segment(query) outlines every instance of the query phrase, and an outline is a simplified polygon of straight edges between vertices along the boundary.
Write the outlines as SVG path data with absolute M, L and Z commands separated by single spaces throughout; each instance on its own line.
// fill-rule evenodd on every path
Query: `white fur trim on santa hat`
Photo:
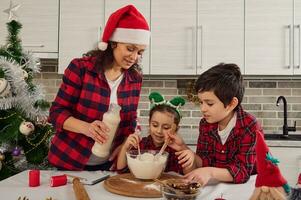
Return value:
M 149 45 L 150 35 L 150 31 L 141 29 L 137 29 L 121 28 L 116 28 L 113 34 L 110 39 L 110 41 L 121 42 L 134 44 Z
M 107 49 L 108 43 L 104 42 L 99 42 L 98 45 L 98 49 L 104 51 Z

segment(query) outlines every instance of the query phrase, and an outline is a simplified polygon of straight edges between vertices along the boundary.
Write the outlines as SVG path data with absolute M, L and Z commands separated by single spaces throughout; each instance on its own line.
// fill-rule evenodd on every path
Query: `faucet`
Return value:
M 284 117 L 283 132 L 283 136 L 288 137 L 288 132 L 291 131 L 296 131 L 296 121 L 294 121 L 294 125 L 293 127 L 289 127 L 287 124 L 287 102 L 284 96 L 279 96 L 277 99 L 276 106 L 278 106 L 281 104 L 279 103 L 281 99 L 283 101 L 284 109 Z

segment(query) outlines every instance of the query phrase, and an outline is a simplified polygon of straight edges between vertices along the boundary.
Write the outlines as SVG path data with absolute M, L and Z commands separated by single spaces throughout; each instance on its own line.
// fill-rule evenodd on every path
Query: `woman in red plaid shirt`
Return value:
M 122 146 L 121 150 L 118 156 L 117 165 L 117 170 L 123 170 L 127 168 L 126 152 L 133 147 L 137 149 L 139 144 L 140 150 L 160 150 L 165 141 L 168 139 L 168 133 L 171 135 L 176 135 L 178 130 L 181 117 L 179 107 L 185 104 L 185 100 L 180 97 L 176 97 L 169 101 L 164 100 L 164 99 L 158 92 L 154 92 L 149 95 L 149 100 L 153 103 L 150 111 L 149 118 L 149 136 L 140 138 L 139 131 L 129 136 Z M 165 151 L 169 153 L 167 164 L 165 171 L 173 171 L 181 174 L 190 172 L 194 161 L 194 157 L 192 155 L 188 160 L 184 158 L 190 151 L 188 152 L 185 150 L 177 152 L 176 150 L 168 146 Z
M 128 5 L 114 12 L 108 20 L 102 36 L 102 42 L 99 43 L 99 50 L 93 51 L 85 57 L 73 60 L 65 71 L 62 83 L 50 110 L 50 120 L 56 130 L 56 134 L 52 140 L 48 158 L 50 163 L 60 169 L 69 170 L 109 170 L 112 163 L 108 160 L 114 160 L 120 148 L 118 147 L 128 135 L 132 134 L 136 125 L 137 109 L 141 89 L 142 77 L 137 64 L 149 42 L 150 34 L 149 27 L 145 19 L 139 11 L 133 5 Z M 108 138 L 108 126 L 102 122 L 103 115 L 108 109 L 110 104 L 117 104 L 121 107 L 120 114 L 121 119 L 111 149 L 111 153 L 110 157 L 98 157 L 91 154 L 91 149 L 95 142 L 101 143 L 106 143 Z
M 255 173 L 255 163 L 256 157 L 255 152 L 256 132 L 262 132 L 262 129 L 255 117 L 243 110 L 241 103 L 243 99 L 244 91 L 243 77 L 238 66 L 234 64 L 220 64 L 213 67 L 201 74 L 196 83 L 195 89 L 196 89 L 200 103 L 200 108 L 203 115 L 199 125 L 199 134 L 195 162 L 196 169 L 184 176 L 186 179 L 200 182 L 201 184 L 206 185 L 210 179 L 214 179 L 223 182 L 243 183 L 249 180 L 250 175 Z M 179 139 L 173 139 L 179 143 Z M 183 149 L 186 147 L 183 145 Z

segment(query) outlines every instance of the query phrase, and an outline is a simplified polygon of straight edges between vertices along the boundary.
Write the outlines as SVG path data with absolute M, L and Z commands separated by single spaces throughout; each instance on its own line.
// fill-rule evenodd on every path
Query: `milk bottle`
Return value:
M 110 104 L 108 111 L 103 115 L 103 119 L 102 121 L 107 125 L 110 130 L 111 131 L 107 132 L 108 136 L 108 138 L 106 142 L 102 144 L 95 142 L 94 146 L 92 148 L 92 153 L 97 156 L 100 157 L 104 158 L 108 156 L 109 154 L 113 139 L 114 139 L 116 132 L 117 129 L 119 125 L 120 119 L 120 111 L 121 107 L 119 105 L 115 104 Z

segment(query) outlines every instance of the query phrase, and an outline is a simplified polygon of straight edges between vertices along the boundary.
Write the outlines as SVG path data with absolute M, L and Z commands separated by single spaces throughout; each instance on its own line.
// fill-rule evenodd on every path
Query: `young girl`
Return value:
M 141 139 L 137 132 L 129 136 L 122 146 L 118 156 L 117 163 L 117 170 L 122 170 L 127 166 L 126 153 L 129 150 L 133 147 L 137 149 L 139 144 L 140 150 L 160 150 L 165 141 L 169 139 L 167 134 L 176 134 L 179 128 L 179 124 L 181 117 L 179 107 L 185 104 L 185 100 L 180 97 L 176 97 L 170 101 L 166 101 L 159 93 L 154 92 L 149 95 L 149 98 L 152 103 L 152 107 L 150 111 L 149 118 L 150 135 Z M 189 152 L 185 150 L 178 152 L 170 147 L 168 146 L 165 151 L 169 153 L 167 164 L 165 172 L 172 171 L 183 174 L 184 173 L 188 173 L 192 167 L 194 162 L 194 156 L 188 156 L 186 155 L 194 152 Z M 187 156 L 189 159 L 186 159 Z

